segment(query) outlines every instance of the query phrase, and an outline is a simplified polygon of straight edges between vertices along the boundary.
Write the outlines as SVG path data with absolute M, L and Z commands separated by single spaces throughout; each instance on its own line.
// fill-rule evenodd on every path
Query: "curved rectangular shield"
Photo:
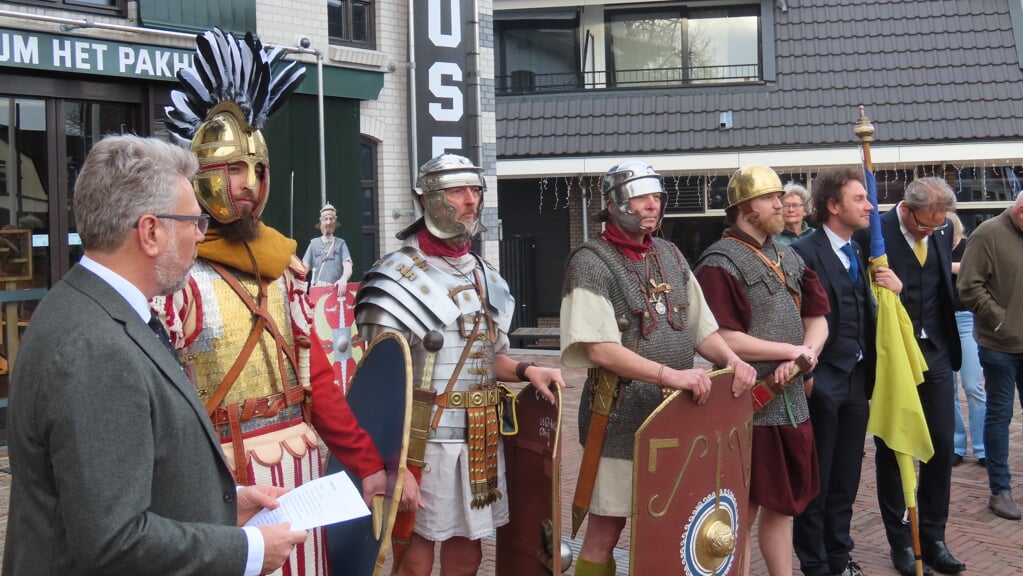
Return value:
M 498 528 L 496 570 L 498 576 L 533 576 L 560 575 L 562 571 L 560 492 L 561 439 L 560 433 L 562 401 L 560 388 L 553 389 L 558 402 L 552 406 L 531 384 L 518 393 L 515 398 L 518 433 L 504 438 L 507 494 L 510 518 L 508 524 Z
M 675 391 L 650 415 L 636 433 L 633 472 L 633 511 L 631 527 L 630 575 L 683 574 L 687 576 L 732 576 L 739 573 L 745 548 L 752 438 L 752 404 L 747 393 L 735 399 L 731 392 L 732 370 L 711 373 L 712 392 L 704 405 L 698 406 L 687 392 Z
M 330 562 L 335 574 L 344 574 L 354 576 L 376 576 L 382 573 L 390 544 L 391 532 L 398 510 L 405 473 L 412 402 L 412 369 L 408 344 L 402 336 L 394 333 L 385 333 L 374 339 L 355 372 L 346 398 L 361 427 L 370 435 L 384 463 L 388 478 L 388 488 L 381 514 L 327 526 L 326 533 Z M 327 474 L 345 470 L 356 486 L 362 485 L 360 480 L 332 456 L 328 459 Z

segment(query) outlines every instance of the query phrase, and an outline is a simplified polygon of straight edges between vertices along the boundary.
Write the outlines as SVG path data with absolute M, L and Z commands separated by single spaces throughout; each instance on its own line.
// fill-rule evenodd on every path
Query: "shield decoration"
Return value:
M 633 472 L 633 508 L 631 530 L 630 574 L 683 574 L 687 576 L 736 575 L 741 568 L 746 534 L 752 436 L 752 404 L 747 393 L 735 399 L 731 393 L 732 370 L 721 370 L 711 374 L 712 392 L 704 406 L 695 405 L 689 394 L 676 390 L 650 415 L 636 433 Z
M 560 388 L 553 389 L 557 400 L 553 406 L 530 384 L 515 396 L 515 410 L 518 434 L 504 437 L 507 494 L 510 518 L 507 524 L 498 528 L 496 570 L 498 576 L 533 576 L 560 575 L 562 571 L 560 489 L 561 442 L 560 432 L 562 403 Z
M 398 509 L 405 474 L 412 400 L 412 370 L 408 344 L 402 336 L 394 333 L 384 333 L 374 340 L 357 368 L 346 398 L 361 427 L 370 435 L 383 461 L 388 476 L 387 489 L 378 531 L 374 529 L 373 516 L 327 526 L 326 533 L 330 561 L 336 572 L 357 576 L 376 576 L 382 572 L 390 544 L 391 531 Z M 361 486 L 361 481 L 332 456 L 328 459 L 327 474 L 345 470 L 356 486 Z

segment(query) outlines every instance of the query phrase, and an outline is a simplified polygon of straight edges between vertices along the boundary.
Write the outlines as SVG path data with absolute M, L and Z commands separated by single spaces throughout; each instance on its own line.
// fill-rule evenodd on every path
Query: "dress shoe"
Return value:
M 903 576 L 916 576 L 915 559 L 912 547 L 898 548 L 891 548 L 891 558 L 894 568 Z M 933 572 L 926 565 L 922 567 L 924 576 L 933 576 Z
M 963 461 L 964 457 L 960 454 L 954 453 L 952 457 L 951 464 L 954 467 L 959 466 Z
M 965 570 L 967 565 L 954 558 L 943 541 L 937 541 L 922 544 L 922 555 L 924 562 L 937 571 L 946 574 L 956 574 Z
M 989 508 L 998 516 L 1006 519 L 1015 520 L 1021 520 L 1021 515 L 1020 511 L 1013 500 L 1010 492 L 1003 492 L 1003 493 L 992 495 L 989 500 Z
M 845 569 L 841 571 L 834 574 L 833 576 L 863 576 L 863 573 L 860 567 L 857 563 L 853 561 L 849 561 Z

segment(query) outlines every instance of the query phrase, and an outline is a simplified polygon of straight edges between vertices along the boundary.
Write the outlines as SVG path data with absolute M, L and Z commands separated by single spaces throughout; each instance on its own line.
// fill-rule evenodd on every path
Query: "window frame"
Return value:
M 73 0 L 8 0 L 13 4 L 17 4 L 38 7 L 44 7 L 53 9 L 94 14 L 100 14 L 110 16 L 123 17 L 127 16 L 127 0 L 114 0 L 114 6 L 103 6 L 90 3 Z
M 363 164 L 360 160 L 360 224 L 360 231 L 362 244 L 361 251 L 364 256 L 373 256 L 369 260 L 361 263 L 367 268 L 380 257 L 380 240 L 379 167 L 379 141 L 366 136 L 360 136 L 360 154 L 368 153 L 372 167 L 372 173 L 366 174 L 363 170 Z M 366 238 L 372 238 L 371 246 L 367 246 Z M 370 191 L 370 199 L 365 198 L 365 191 Z M 368 217 L 365 213 L 367 208 L 373 211 Z
M 328 10 L 328 36 L 330 45 L 339 45 L 371 50 L 376 50 L 376 3 L 372 0 L 327 0 Z M 353 7 L 356 4 L 366 5 L 366 21 L 365 28 L 366 40 L 355 40 L 353 32 L 354 21 L 353 14 Z M 341 29 L 341 36 L 336 36 L 333 32 L 336 28 L 336 24 L 330 21 L 330 6 L 333 3 L 339 4 L 342 14 Z

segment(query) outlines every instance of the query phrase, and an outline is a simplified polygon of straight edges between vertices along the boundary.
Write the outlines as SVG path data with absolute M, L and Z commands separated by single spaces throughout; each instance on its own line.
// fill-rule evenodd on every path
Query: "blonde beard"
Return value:
M 767 234 L 767 236 L 772 236 L 781 233 L 785 226 L 784 218 L 781 214 L 770 216 L 763 220 L 758 212 L 752 211 L 743 215 L 744 221 L 759 230 Z

